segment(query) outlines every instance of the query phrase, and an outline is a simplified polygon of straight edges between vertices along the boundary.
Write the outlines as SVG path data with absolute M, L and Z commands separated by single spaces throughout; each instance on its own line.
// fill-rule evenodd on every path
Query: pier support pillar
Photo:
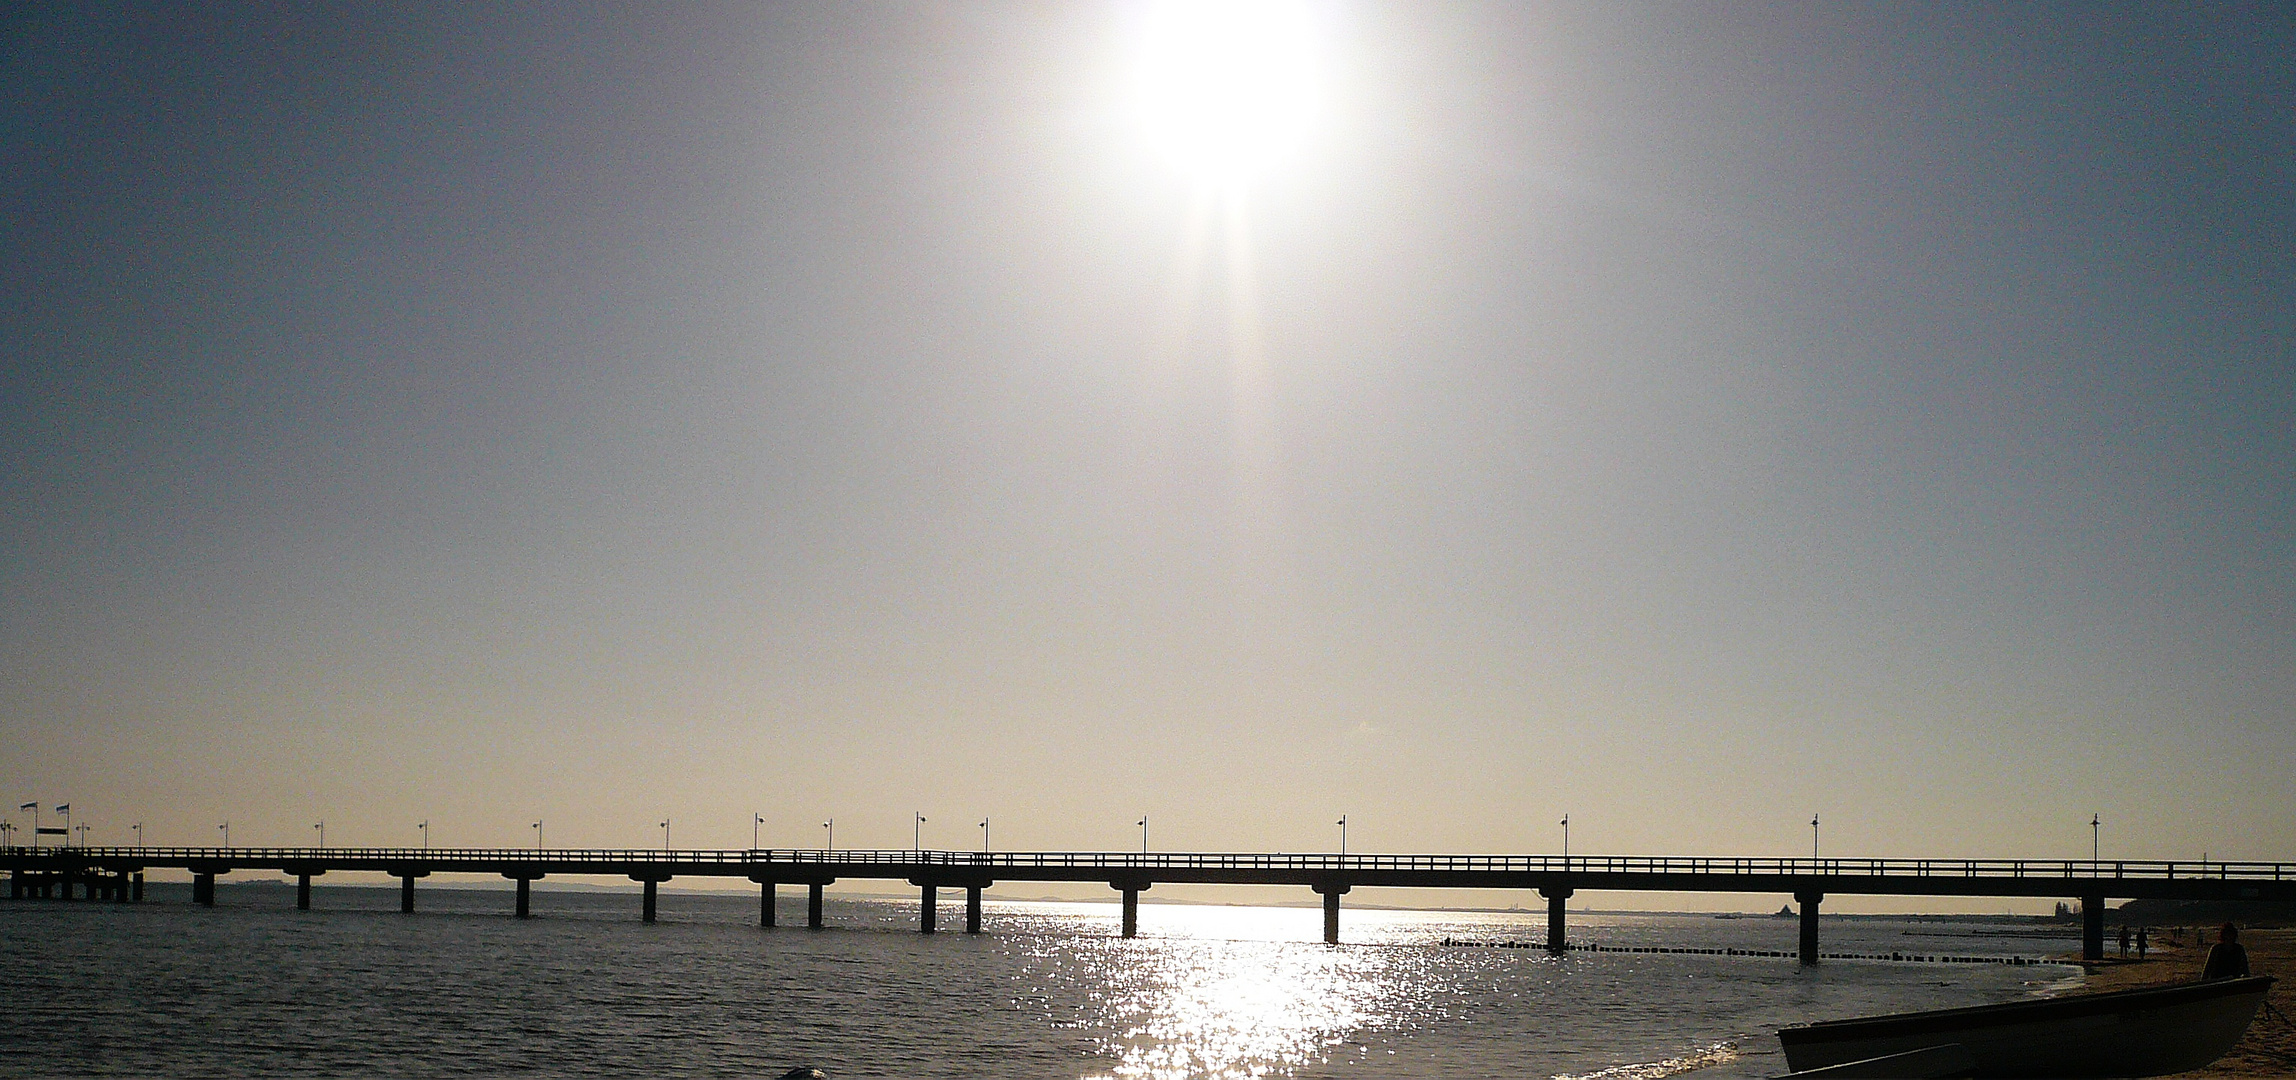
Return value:
M 937 887 L 932 884 L 921 885 L 920 933 L 931 934 L 936 932 L 937 900 Z
M 400 912 L 405 913 L 411 913 L 415 911 L 415 875 L 409 874 L 401 876 L 400 901 Z
M 297 910 L 311 910 L 311 874 L 305 873 L 297 875 Z
M 131 892 L 131 902 L 140 903 L 145 901 L 145 878 L 143 872 L 137 871 L 132 875 Z
M 2101 896 L 2080 897 L 2083 922 L 2083 959 L 2087 961 L 2100 961 L 2104 959 L 2104 931 L 2106 900 Z
M 521 877 L 516 880 L 515 917 L 521 919 L 530 918 L 530 903 L 531 879 Z
M 1314 886 L 1314 890 L 1323 896 L 1323 917 L 1324 941 L 1328 944 L 1339 944 L 1339 926 L 1340 896 L 1350 891 L 1351 887 L 1344 884 L 1327 884 Z
M 123 871 L 115 876 L 113 900 L 117 903 L 125 904 L 130 902 L 133 883 L 130 874 Z
M 211 873 L 195 873 L 194 878 L 194 901 L 198 906 L 215 907 L 215 875 Z
M 761 891 L 760 908 L 760 925 L 766 929 L 776 926 L 776 912 L 777 886 L 773 881 L 759 882 Z
M 967 886 L 966 911 L 966 934 L 981 934 L 981 922 L 983 887 L 978 885 Z
M 1574 890 L 1566 887 L 1540 888 L 1539 893 L 1548 900 L 1548 927 L 1546 949 L 1559 953 L 1567 950 L 1565 931 L 1565 901 L 1574 894 Z
M 23 872 L 19 870 L 11 870 L 9 877 L 9 899 L 14 900 L 19 900 L 23 898 L 23 891 L 24 887 Z
M 1122 936 L 1127 939 L 1137 937 L 1139 890 L 1129 888 L 1122 891 Z
M 1816 965 L 1819 961 L 1819 937 L 1818 933 L 1820 905 L 1824 894 L 1817 892 L 1801 892 L 1794 895 L 1800 905 L 1799 934 L 1799 962 L 1803 965 Z
M 823 912 L 825 883 L 815 882 L 808 885 L 808 929 L 820 929 L 824 926 Z
M 657 919 L 657 881 L 647 878 L 643 883 L 642 921 L 646 923 L 654 923 Z

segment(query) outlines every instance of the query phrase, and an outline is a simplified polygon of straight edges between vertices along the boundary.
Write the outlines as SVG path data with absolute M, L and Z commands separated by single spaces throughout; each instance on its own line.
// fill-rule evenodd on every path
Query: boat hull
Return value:
M 2241 1039 L 2274 981 L 2269 977 L 2253 977 L 1955 1009 L 1824 1022 L 1782 1029 L 1778 1034 L 1790 1068 L 1801 1071 L 1948 1044 L 1963 1046 L 1975 1061 L 1977 1077 L 2144 1077 L 2198 1069 L 2218 1059 Z

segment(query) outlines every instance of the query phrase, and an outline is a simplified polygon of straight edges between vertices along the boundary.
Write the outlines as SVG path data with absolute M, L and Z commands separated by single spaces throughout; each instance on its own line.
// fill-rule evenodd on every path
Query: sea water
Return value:
M 0 900 L 0 1072 L 9 1075 L 497 1075 L 515 1072 L 776 1077 L 794 1065 L 818 1066 L 832 1077 L 1194 1078 L 1199 1077 L 1745 1077 L 1786 1071 L 1773 1034 L 1779 1026 L 1824 1018 L 2008 1000 L 2064 985 L 2076 972 L 2066 967 L 1838 960 L 1803 969 L 1790 959 L 1741 955 L 1576 951 L 1456 945 L 1544 940 L 1544 910 L 1488 913 L 1345 910 L 1342 946 L 1322 945 L 1320 909 L 1142 904 L 1138 938 L 1121 939 L 1114 904 L 989 901 L 982 936 L 947 932 L 963 905 L 941 904 L 942 934 L 917 934 L 917 901 L 830 898 L 825 930 L 804 929 L 802 890 L 784 890 L 777 929 L 758 927 L 756 894 L 662 894 L 658 923 L 641 923 L 635 894 L 535 891 L 531 920 L 511 919 L 507 892 L 424 887 L 416 914 L 398 914 L 396 888 L 318 887 L 314 911 L 295 910 L 292 888 L 221 886 L 216 909 L 190 906 L 188 886 L 156 885 L 143 905 Z M 2018 935 L 2000 923 L 1826 919 L 1825 951 L 1990 957 L 2060 954 L 2070 941 Z M 1793 952 L 1797 925 L 1791 919 L 1572 914 L 1574 944 Z

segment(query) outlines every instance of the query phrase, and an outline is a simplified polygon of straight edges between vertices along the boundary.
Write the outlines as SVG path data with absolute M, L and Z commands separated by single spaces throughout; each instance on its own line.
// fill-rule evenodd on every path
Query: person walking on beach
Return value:
M 2145 958 L 2149 947 L 2149 927 L 2140 927 L 2136 936 L 2136 946 L 2137 956 L 2141 963 Z
M 2119 938 L 2119 954 L 2121 958 L 2128 958 L 2131 944 L 2131 929 L 2124 924 L 2120 929 Z
M 2239 932 L 2234 923 L 2226 922 L 2219 930 L 2217 944 L 2210 949 L 2201 977 L 2204 980 L 2245 977 L 2250 974 L 2246 949 L 2238 942 Z

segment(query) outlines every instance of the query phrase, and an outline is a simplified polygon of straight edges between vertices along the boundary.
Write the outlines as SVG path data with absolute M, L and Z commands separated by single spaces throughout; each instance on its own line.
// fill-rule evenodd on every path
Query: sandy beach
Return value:
M 2269 1007 L 2256 1018 L 2242 1042 L 2209 1068 L 2176 1075 L 2191 1077 L 2296 1077 L 2296 1023 L 2286 1018 L 2296 1014 L 2296 994 L 2290 985 L 2296 982 L 2296 929 L 2243 931 L 2253 973 L 2280 977 L 2269 998 Z M 2093 969 L 2088 982 L 2092 990 L 2112 990 L 2197 979 L 2206 955 L 2206 946 L 2195 947 L 2192 928 L 2181 928 L 2173 938 L 2156 928 L 2152 947 L 2145 961 L 2112 959 Z M 2118 953 L 2117 936 L 2108 936 L 2108 952 Z

